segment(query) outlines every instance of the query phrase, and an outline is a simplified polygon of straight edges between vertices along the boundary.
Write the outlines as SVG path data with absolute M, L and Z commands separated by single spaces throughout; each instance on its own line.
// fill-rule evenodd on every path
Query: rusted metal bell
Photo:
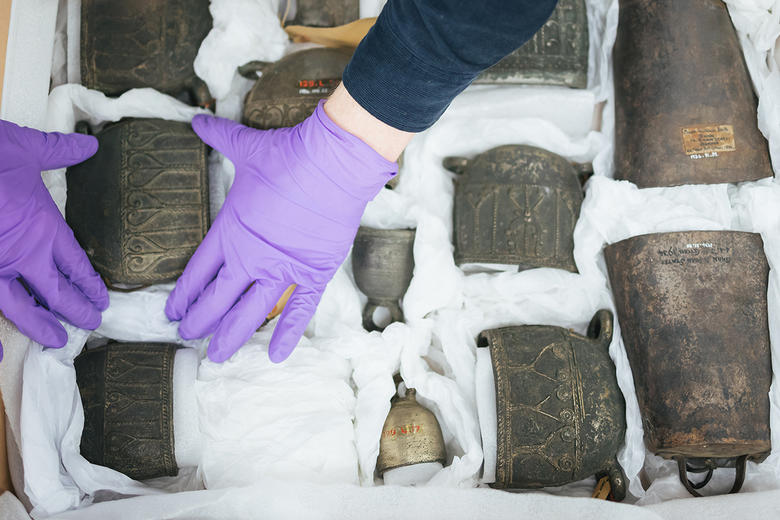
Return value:
M 379 307 L 389 308 L 393 322 L 403 322 L 404 318 L 399 302 L 408 288 L 412 278 L 414 267 L 413 247 L 416 231 L 407 229 L 393 230 L 384 230 L 361 226 L 357 232 L 352 251 L 352 264 L 355 280 L 358 287 L 368 298 L 368 302 L 363 311 L 363 327 L 369 331 L 385 329 L 376 324 L 373 319 L 374 311 Z
M 84 409 L 85 421 L 81 439 L 81 454 L 91 463 L 111 468 L 137 480 L 177 475 L 178 469 L 175 458 L 173 420 L 173 369 L 176 344 L 111 343 L 103 347 L 87 350 L 74 359 L 76 377 Z
M 446 462 L 446 453 L 441 428 L 434 414 L 416 401 L 416 390 L 407 388 L 404 398 L 393 397 L 391 408 L 383 427 L 377 464 L 377 472 L 381 477 L 386 471 L 397 468 L 417 464 L 440 462 L 443 466 Z
M 588 23 L 585 0 L 560 0 L 550 18 L 529 41 L 478 76 L 474 83 L 544 84 L 549 85 L 563 85 L 575 88 L 585 88 L 587 84 L 589 41 Z
M 145 285 L 175 280 L 182 272 L 187 262 L 206 234 L 209 223 L 209 201 L 206 147 L 188 124 L 154 119 L 126 119 L 105 127 L 97 136 L 99 144 L 98 152 L 91 159 L 68 169 L 67 186 L 66 218 L 80 244 L 86 251 L 94 267 L 111 284 Z
M 749 181 L 771 176 L 767 144 L 757 127 L 757 105 L 738 40 L 724 2 L 720 0 L 620 0 L 619 24 L 614 52 L 614 76 L 616 108 L 615 178 L 632 181 L 641 188 L 650 187 Z
M 193 63 L 201 43 L 212 27 L 212 19 L 209 12 L 209 0 L 150 0 L 117 2 L 113 0 L 81 0 L 81 80 L 86 87 L 99 90 L 109 95 L 118 95 L 132 88 L 150 87 L 175 96 L 185 91 L 189 92 L 191 103 L 206 105 L 212 100 L 206 85 L 194 74 Z
M 609 310 L 599 310 L 591 320 L 586 338 L 565 328 L 550 326 L 516 326 L 483 331 L 477 339 L 478 347 L 489 347 L 495 376 L 498 425 L 496 481 L 491 487 L 520 489 L 559 486 L 593 476 L 609 476 L 614 499 L 621 500 L 625 497 L 625 478 L 615 456 L 623 443 L 626 426 L 624 399 L 618 387 L 614 367 L 608 352 L 613 333 L 613 317 Z
M 331 27 L 343 25 L 354 21 L 359 18 L 359 0 L 296 0 L 296 13 L 295 17 L 291 22 L 292 25 L 300 25 L 316 27 Z
M 543 149 L 522 145 L 508 145 L 491 149 L 471 160 L 453 157 L 445 159 L 444 166 L 460 175 L 455 184 L 454 234 L 455 240 L 455 262 L 459 265 L 469 263 L 518 264 L 520 270 L 538 267 L 552 267 L 577 272 L 573 256 L 573 232 L 579 213 L 582 200 L 582 192 L 574 167 L 563 158 Z
M 261 129 L 267 129 L 294 126 L 313 113 L 320 99 L 326 98 L 340 83 L 343 71 L 351 57 L 351 53 L 340 49 L 316 48 L 297 52 L 289 55 L 274 63 L 254 62 L 247 64 L 239 69 L 240 74 L 253 79 L 257 77 L 255 72 L 259 71 L 263 73 L 245 98 L 243 117 L 244 124 Z
M 727 231 L 695 231 L 642 235 L 613 244 L 605 248 L 605 256 L 626 350 L 631 367 L 644 425 L 645 442 L 649 450 L 663 457 L 678 459 L 683 483 L 692 494 L 697 494 L 685 474 L 686 467 L 711 472 L 715 466 L 736 465 L 738 470 L 733 492 L 738 491 L 744 478 L 745 458 L 761 461 L 770 451 L 768 390 L 772 379 L 767 312 L 768 266 L 759 234 Z

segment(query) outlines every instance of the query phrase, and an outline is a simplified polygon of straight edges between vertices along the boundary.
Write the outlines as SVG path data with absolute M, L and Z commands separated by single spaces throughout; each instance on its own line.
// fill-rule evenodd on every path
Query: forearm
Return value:
M 413 136 L 413 133 L 396 129 L 376 118 L 353 99 L 343 84 L 340 84 L 325 104 L 324 108 L 328 116 L 339 126 L 362 140 L 387 160 L 396 161 Z

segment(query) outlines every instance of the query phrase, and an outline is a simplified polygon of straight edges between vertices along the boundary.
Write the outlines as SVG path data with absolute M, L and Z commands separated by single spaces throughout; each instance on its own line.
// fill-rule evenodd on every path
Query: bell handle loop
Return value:
M 703 488 L 711 480 L 714 469 L 713 467 L 706 468 L 707 474 L 705 478 L 702 482 L 695 484 L 690 481 L 687 476 L 688 468 L 687 459 L 684 457 L 674 457 L 678 465 L 679 476 L 680 480 L 688 492 L 695 497 L 703 496 L 695 490 Z M 747 455 L 737 456 L 736 465 L 736 474 L 734 483 L 728 494 L 733 494 L 739 492 L 744 482 L 746 471 L 746 465 Z
M 601 309 L 594 315 L 589 324 L 587 332 L 588 337 L 596 340 L 608 349 L 610 344 L 611 344 L 614 331 L 614 320 L 612 312 L 606 309 Z
M 443 160 L 442 164 L 444 168 L 453 173 L 460 175 L 464 173 L 469 160 L 465 157 L 461 157 L 451 156 L 452 157 L 447 157 Z
M 375 323 L 373 319 L 373 315 L 375 311 L 379 306 L 375 304 L 370 302 L 366 304 L 363 310 L 362 317 L 362 324 L 364 329 L 370 332 L 375 331 L 381 331 L 382 329 Z
M 391 314 L 392 322 L 404 322 L 404 315 L 402 310 L 399 304 L 396 302 L 387 306 Z
M 257 72 L 263 72 L 265 68 L 272 63 L 258 60 L 253 60 L 248 62 L 243 65 L 239 66 L 237 70 L 240 75 L 248 79 L 257 80 Z
M 91 125 L 85 120 L 81 120 L 76 123 L 74 131 L 77 133 L 85 135 L 94 135 L 92 129 Z

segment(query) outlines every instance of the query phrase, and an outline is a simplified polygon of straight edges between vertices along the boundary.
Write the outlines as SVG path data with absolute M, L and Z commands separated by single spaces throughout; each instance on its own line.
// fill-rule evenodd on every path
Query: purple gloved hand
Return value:
M 106 287 L 92 267 L 42 181 L 41 171 L 61 168 L 82 162 L 97 151 L 98 143 L 94 137 L 76 134 L 45 133 L 0 120 L 0 310 L 25 335 L 47 347 L 60 348 L 67 342 L 67 333 L 58 318 L 84 329 L 95 329 L 101 324 L 101 311 L 108 307 L 109 299 Z
M 297 344 L 315 311 L 324 289 L 348 253 L 366 205 L 397 171 L 397 165 L 385 159 L 360 139 L 339 127 L 326 114 L 321 101 L 314 114 L 296 127 L 265 131 L 255 130 L 226 119 L 199 115 L 192 120 L 192 128 L 207 144 L 221 152 L 235 164 L 235 181 L 218 216 L 204 240 L 191 259 L 167 301 L 166 314 L 170 320 L 181 320 L 178 333 L 187 340 L 214 334 L 207 351 L 211 360 L 221 362 L 233 355 L 253 334 L 289 285 L 298 284 L 280 317 L 269 346 L 269 358 L 276 363 L 286 359 Z

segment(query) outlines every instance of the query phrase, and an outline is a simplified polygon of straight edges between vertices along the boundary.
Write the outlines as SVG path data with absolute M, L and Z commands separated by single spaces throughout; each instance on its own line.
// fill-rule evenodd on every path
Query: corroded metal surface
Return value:
M 608 353 L 613 332 L 612 313 L 602 309 L 592 318 L 587 338 L 564 328 L 549 326 L 515 326 L 483 331 L 478 338 L 478 347 L 489 347 L 495 376 L 498 425 L 496 481 L 492 486 L 498 488 L 533 488 L 562 485 L 595 475 L 609 477 L 614 498 L 621 501 L 625 495 L 625 478 L 616 459 L 617 451 L 623 443 L 625 431 L 625 404 L 617 383 L 614 366 Z
M 81 78 L 84 85 L 111 95 L 118 95 L 132 88 L 151 87 L 174 96 L 188 89 L 201 104 L 209 99 L 208 91 L 194 73 L 193 63 L 200 45 L 212 26 L 208 0 L 139 0 L 118 2 L 113 0 L 81 0 Z
M 399 467 L 432 462 L 446 463 L 446 453 L 442 432 L 439 424 L 433 413 L 425 408 L 416 401 L 416 391 L 409 388 L 403 398 L 393 397 L 390 411 L 383 426 L 376 469 L 380 476 L 385 472 Z
M 537 267 L 552 267 L 577 272 L 573 256 L 573 232 L 579 213 L 582 200 L 582 191 L 573 167 L 564 158 L 542 149 L 523 145 L 508 145 L 492 149 L 469 161 L 458 158 L 445 158 L 445 166 L 462 175 L 456 180 L 454 218 L 455 260 L 458 265 L 469 263 L 519 264 L 520 270 Z
M 368 298 L 368 302 L 363 312 L 363 327 L 370 331 L 384 329 L 373 321 L 373 314 L 377 307 L 389 308 L 393 322 L 405 320 L 398 301 L 404 296 L 412 278 L 414 267 L 413 248 L 416 230 L 383 230 L 361 226 L 358 230 L 352 249 L 352 266 L 357 286 Z
M 650 187 L 748 181 L 771 176 L 767 142 L 757 128 L 757 105 L 738 40 L 724 2 L 717 0 L 621 0 L 618 32 L 614 52 L 614 76 L 616 108 L 615 178 L 632 181 L 641 188 Z
M 173 366 L 176 346 L 168 344 L 111 343 L 106 346 L 85 351 L 74 360 L 77 381 L 85 414 L 85 422 L 81 440 L 81 453 L 91 463 L 111 468 L 138 480 L 178 474 L 175 458 L 173 420 Z
M 323 48 L 316 48 L 293 53 L 274 63 L 268 64 L 259 64 L 255 67 L 263 73 L 245 98 L 243 117 L 244 124 L 261 129 L 267 129 L 294 126 L 313 113 L 319 101 L 327 97 L 340 83 L 343 71 L 351 57 L 350 53 L 342 50 Z
M 502 83 L 563 85 L 576 88 L 585 88 L 587 84 L 589 41 L 587 14 L 585 0 L 560 0 L 550 18 L 529 41 L 478 76 L 474 83 Z
M 68 169 L 67 186 L 66 218 L 97 271 L 113 284 L 151 284 L 174 280 L 180 275 L 189 259 L 206 234 L 209 222 L 208 177 L 205 145 L 191 129 L 189 124 L 152 119 L 127 119 L 106 127 L 98 134 L 99 150 L 92 158 Z
M 704 464 L 702 459 L 731 459 L 731 465 L 740 455 L 761 461 L 770 450 L 768 394 L 771 376 L 767 307 L 768 266 L 763 249 L 763 242 L 758 234 L 726 231 L 696 231 L 642 235 L 607 246 L 605 256 L 621 328 L 642 414 L 646 444 L 651 451 L 666 458 L 680 458 L 694 466 Z M 719 466 L 730 461 L 722 460 L 715 464 Z
M 359 18 L 359 0 L 296 0 L 296 14 L 294 19 L 290 23 L 293 25 L 301 25 L 315 27 L 331 27 L 343 25 L 354 21 Z

